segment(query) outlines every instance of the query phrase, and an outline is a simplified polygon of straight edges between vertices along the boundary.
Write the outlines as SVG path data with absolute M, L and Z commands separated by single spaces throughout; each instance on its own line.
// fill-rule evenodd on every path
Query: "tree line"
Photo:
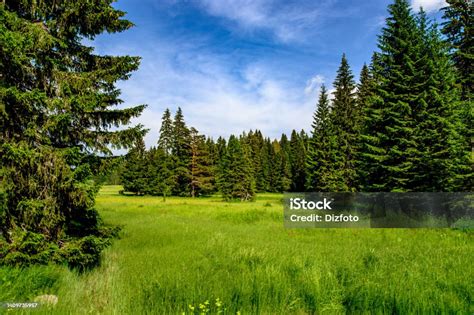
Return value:
M 180 107 L 172 120 L 169 108 L 164 113 L 157 147 L 146 150 L 142 139 L 128 155 L 122 176 L 124 190 L 138 194 L 196 196 L 220 192 L 225 199 L 250 200 L 258 192 L 305 191 L 391 191 L 395 192 L 414 191 L 471 191 L 473 175 L 471 151 L 472 131 L 472 63 L 468 62 L 472 55 L 472 23 L 459 26 L 467 17 L 472 21 L 472 5 L 464 1 L 451 1 L 444 14 L 445 22 L 440 32 L 438 25 L 428 18 L 422 9 L 417 15 L 412 12 L 407 1 L 397 0 L 389 8 L 389 16 L 378 40 L 379 51 L 374 52 L 369 65 L 364 65 L 357 83 L 347 59 L 343 54 L 333 86 L 332 98 L 323 84 L 320 92 L 310 134 L 293 130 L 290 137 L 284 134 L 277 140 L 268 139 L 258 130 L 231 136 L 228 140 L 219 137 L 216 141 L 198 133 L 196 129 L 187 127 Z
M 265 138 L 259 130 L 245 132 L 238 136 L 232 135 L 227 139 L 220 137 L 215 141 L 211 138 L 200 134 L 194 127 L 187 127 L 181 108 L 178 109 L 172 120 L 170 110 L 166 109 L 163 115 L 158 145 L 147 150 L 142 139 L 128 154 L 121 172 L 124 190 L 138 194 L 192 196 L 209 195 L 220 191 L 226 200 L 236 198 L 243 200 L 248 200 L 254 197 L 255 192 L 275 192 L 304 189 L 305 149 L 308 137 L 304 131 L 298 133 L 294 130 L 289 140 L 284 133 L 279 141 Z

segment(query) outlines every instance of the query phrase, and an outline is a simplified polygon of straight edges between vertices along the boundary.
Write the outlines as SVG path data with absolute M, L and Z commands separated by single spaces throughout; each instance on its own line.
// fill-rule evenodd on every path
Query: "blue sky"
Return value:
M 141 123 L 151 130 L 145 138 L 147 146 L 156 144 L 162 113 L 167 106 L 174 112 L 179 105 L 183 110 L 187 123 L 196 128 L 202 133 L 216 138 L 221 135 L 227 137 L 232 133 L 239 134 L 244 130 L 259 129 L 267 136 L 274 138 L 295 129 L 309 130 L 320 86 L 323 82 L 330 90 L 342 53 L 346 53 L 356 79 L 364 62 L 368 62 L 376 47 L 377 35 L 384 23 L 388 0 L 303 0 L 297 1 L 270 0 L 120 0 L 113 6 L 127 12 L 127 16 L 136 26 L 130 30 L 119 34 L 103 34 L 91 42 L 99 54 L 128 55 L 142 56 L 141 68 L 127 81 L 119 83 L 125 107 L 138 104 L 148 104 L 148 109 L 133 123 Z M 412 0 L 413 7 L 423 6 L 427 12 L 435 16 L 438 9 L 444 5 L 444 0 Z

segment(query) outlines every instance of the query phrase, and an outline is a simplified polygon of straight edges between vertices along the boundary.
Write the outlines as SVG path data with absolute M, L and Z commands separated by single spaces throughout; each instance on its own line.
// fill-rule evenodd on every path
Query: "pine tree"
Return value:
M 414 130 L 413 113 L 415 109 L 414 100 L 416 93 L 417 85 L 416 78 L 420 75 L 417 67 L 420 57 L 420 48 L 421 42 L 415 21 L 411 13 L 409 5 L 406 0 L 395 0 L 395 3 L 389 6 L 389 16 L 379 38 L 379 47 L 381 52 L 376 55 L 377 59 L 373 66 L 377 84 L 375 88 L 375 95 L 370 105 L 366 110 L 363 142 L 362 164 L 367 174 L 364 190 L 373 191 L 404 191 L 409 190 L 410 180 L 414 176 L 413 169 L 413 156 L 417 155 L 416 144 L 412 136 Z
M 110 131 L 111 127 L 126 125 L 143 111 L 144 106 L 122 109 L 112 108 L 121 102 L 119 98 L 120 92 L 115 86 L 116 81 L 127 79 L 139 64 L 139 58 L 128 56 L 102 56 L 95 54 L 93 48 L 86 46 L 84 39 L 92 39 L 105 31 L 112 33 L 125 31 L 133 24 L 122 18 L 125 13 L 112 7 L 111 1 L 94 2 L 62 1 L 25 1 L 5 1 L 0 4 L 1 36 L 0 73 L 0 157 L 1 161 L 0 184 L 0 247 L 6 248 L 0 259 L 3 263 L 46 263 L 51 260 L 68 262 L 72 266 L 83 268 L 98 263 L 100 250 L 108 243 L 103 236 L 108 234 L 101 226 L 99 216 L 93 206 L 98 187 L 94 182 L 88 159 L 95 153 L 111 154 L 110 148 L 128 148 L 146 133 L 141 125 L 127 129 Z M 33 243 L 29 250 L 21 244 Z
M 219 191 L 225 199 L 230 197 L 230 186 L 228 182 L 226 177 L 229 171 L 230 164 L 230 160 L 227 153 L 227 144 L 225 139 L 220 136 L 216 142 L 216 151 L 217 155 L 216 168 L 216 185 Z
M 373 61 L 373 77 L 375 84 L 374 95 L 365 111 L 361 165 L 365 174 L 364 190 L 375 191 L 452 191 L 460 188 L 460 184 L 467 174 L 467 151 L 458 132 L 462 124 L 459 119 L 459 106 L 457 100 L 457 92 L 449 59 L 435 26 L 431 26 L 422 11 L 416 20 L 411 12 L 407 1 L 397 0 L 389 8 L 390 15 L 379 39 L 380 52 Z
M 370 102 L 374 92 L 374 81 L 372 75 L 368 66 L 364 64 L 361 71 L 360 76 L 359 83 L 357 86 L 357 91 L 356 95 L 358 107 L 360 115 L 359 117 L 359 121 L 363 120 L 363 114 L 364 110 Z M 377 57 L 372 57 L 375 58 Z
M 280 151 L 281 151 L 280 145 L 277 140 L 270 141 L 270 139 L 268 143 L 269 161 L 269 173 L 268 182 L 269 186 L 268 191 L 273 192 L 277 192 L 281 191 L 280 182 L 283 175 L 282 170 Z
M 453 60 L 458 72 L 460 81 L 462 88 L 462 100 L 472 100 L 472 96 L 474 85 L 474 3 L 470 0 L 447 0 L 448 5 L 443 9 L 444 13 L 443 18 L 444 20 L 442 32 L 447 36 L 447 40 L 450 45 Z
M 233 135 L 231 135 L 229 139 L 227 148 L 223 156 L 221 164 L 221 171 L 219 183 L 220 190 L 225 200 L 238 199 L 245 201 L 253 199 L 255 192 L 255 183 L 252 174 L 250 163 L 248 148 L 243 148 L 238 138 Z
M 332 126 L 334 134 L 337 140 L 336 159 L 334 166 L 338 173 L 337 182 L 335 187 L 340 191 L 354 191 L 356 188 L 356 171 L 355 167 L 356 145 L 356 141 L 358 137 L 358 125 L 360 113 L 359 114 L 355 93 L 356 86 L 354 80 L 349 64 L 344 53 L 342 57 L 340 66 L 337 72 L 337 76 L 334 82 L 334 86 L 335 90 L 331 114 Z
M 335 168 L 336 154 L 335 156 L 336 144 L 336 140 L 331 119 L 331 112 L 328 95 L 325 86 L 322 85 L 317 108 L 313 117 L 312 130 L 312 135 L 309 141 L 306 162 L 306 190 L 320 192 L 329 191 L 336 191 L 339 189 L 340 175 Z
M 191 195 L 193 198 L 202 194 L 206 195 L 212 192 L 214 187 L 214 175 L 212 171 L 212 161 L 205 141 L 205 137 L 199 134 L 197 130 L 193 126 L 190 130 L 191 163 L 191 169 L 190 173 L 191 179 Z
M 306 162 L 306 149 L 304 143 L 304 141 L 294 129 L 291 134 L 290 143 L 290 155 L 291 173 L 292 177 L 290 190 L 294 192 L 301 192 L 305 190 L 306 174 L 305 168 Z
M 172 189 L 176 185 L 173 170 L 172 158 L 161 146 L 156 148 L 151 148 L 147 154 L 147 167 L 146 171 L 148 175 L 146 176 L 148 180 L 146 193 L 152 195 L 160 195 L 163 197 L 163 201 L 166 201 L 166 197 L 171 195 Z
M 261 160 L 261 146 L 258 138 L 257 131 L 250 130 L 245 140 L 250 149 L 250 157 L 252 169 L 252 173 L 256 180 L 256 187 L 257 191 L 261 191 L 259 185 L 259 175 L 261 172 L 262 167 Z
M 276 154 L 278 154 L 280 172 L 280 176 L 278 186 L 278 191 L 281 192 L 289 191 L 291 187 L 292 179 L 290 159 L 290 144 L 286 135 L 282 133 L 279 144 L 280 146 L 280 151 Z
M 227 145 L 226 140 L 222 137 L 221 136 L 217 139 L 216 144 L 216 164 L 218 164 L 221 159 L 222 161 L 222 159 L 225 154 L 226 149 Z
M 260 130 L 256 130 L 254 136 L 253 140 L 251 144 L 254 154 L 254 174 L 256 182 L 256 187 L 257 191 L 262 192 L 266 191 L 268 188 L 268 175 L 269 171 L 268 162 L 268 153 L 264 146 L 265 141 L 263 136 Z
M 418 78 L 420 91 L 416 99 L 415 122 L 414 137 L 420 155 L 414 161 L 414 176 L 410 184 L 412 190 L 421 191 L 457 191 L 468 187 L 463 187 L 471 173 L 469 165 L 469 151 L 465 144 L 465 140 L 461 134 L 463 130 L 460 115 L 459 93 L 455 78 L 455 73 L 450 61 L 447 48 L 443 41 L 436 25 L 427 19 L 425 14 L 422 10 L 418 16 L 418 30 L 422 39 L 421 56 L 418 66 L 422 74 Z
M 174 194 L 183 196 L 190 195 L 191 174 L 190 173 L 191 156 L 190 139 L 190 132 L 184 120 L 184 117 L 181 108 L 178 108 L 174 118 L 173 125 L 172 146 L 171 150 L 173 159 L 173 164 L 174 168 L 173 170 L 176 181 L 176 185 L 174 188 Z
M 143 139 L 141 139 L 136 143 L 135 147 L 130 150 L 126 157 L 126 161 L 124 169 L 121 180 L 123 185 L 124 191 L 134 193 L 138 195 L 142 195 L 148 192 L 149 181 L 148 177 L 149 175 L 148 168 L 147 153 Z
M 206 140 L 206 147 L 209 154 L 210 163 L 213 169 L 215 169 L 218 159 L 217 146 L 216 144 L 211 137 L 207 137 Z
M 382 81 L 382 67 L 379 54 L 374 51 L 369 69 L 372 81 L 372 95 L 369 96 L 361 109 L 361 132 L 359 136 L 357 161 L 358 177 L 359 184 L 362 191 L 384 191 L 381 175 L 386 172 L 382 164 L 386 156 L 386 148 L 381 145 L 381 141 L 386 127 L 383 120 L 384 104 L 382 97 L 377 93 L 377 89 L 380 85 Z
M 474 152 L 474 113 L 473 109 L 474 73 L 474 3 L 469 0 L 447 0 L 448 6 L 443 9 L 444 13 L 443 17 L 444 21 L 442 30 L 443 34 L 447 36 L 447 41 L 450 48 L 451 57 L 457 70 L 457 80 L 461 86 L 461 119 L 463 126 L 460 132 L 464 137 L 465 141 L 465 146 L 467 150 Z M 464 190 L 469 191 L 474 187 L 472 175 L 464 177 Z M 471 175 L 474 168 L 474 155 L 471 155 Z
M 270 192 L 277 192 L 277 187 L 276 189 L 279 174 L 276 170 L 277 166 L 277 162 L 275 156 L 275 148 L 273 143 L 270 138 L 266 137 L 264 140 L 264 144 L 262 154 L 263 173 L 266 179 L 266 186 L 265 191 Z
M 368 173 L 363 171 L 368 167 L 364 167 L 361 161 L 361 153 L 368 148 L 364 148 L 363 131 L 364 126 L 366 123 L 369 108 L 374 97 L 375 87 L 375 79 L 374 79 L 370 69 L 366 64 L 364 64 L 361 71 L 360 76 L 359 83 L 357 87 L 357 95 L 358 112 L 359 112 L 357 124 L 357 137 L 356 142 L 355 165 L 357 176 L 357 190 L 359 190 L 366 185 Z M 375 52 L 372 57 L 372 64 L 376 58 L 377 58 Z
M 173 145 L 173 133 L 174 128 L 173 123 L 171 117 L 171 113 L 169 109 L 167 108 L 164 113 L 162 119 L 162 121 L 160 129 L 160 136 L 158 142 L 158 147 L 164 150 L 166 154 L 171 154 L 172 149 Z

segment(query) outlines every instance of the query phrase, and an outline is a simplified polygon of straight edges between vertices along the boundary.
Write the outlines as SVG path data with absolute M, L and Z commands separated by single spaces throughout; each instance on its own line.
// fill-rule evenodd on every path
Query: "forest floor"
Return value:
M 30 313 L 65 314 L 197 314 L 203 313 L 248 314 L 288 314 L 364 312 L 371 309 L 373 313 L 474 313 L 474 232 L 446 229 L 285 229 L 280 194 L 259 194 L 255 202 L 243 203 L 223 203 L 219 197 L 201 198 L 178 198 L 144 197 L 119 195 L 120 186 L 105 186 L 97 199 L 97 207 L 105 222 L 122 226 L 121 238 L 113 241 L 113 245 L 104 251 L 102 265 L 82 275 L 61 266 L 37 266 L 23 269 L 0 267 L 0 302 L 27 302 L 44 293 L 58 296 L 58 303 L 53 307 L 42 306 Z

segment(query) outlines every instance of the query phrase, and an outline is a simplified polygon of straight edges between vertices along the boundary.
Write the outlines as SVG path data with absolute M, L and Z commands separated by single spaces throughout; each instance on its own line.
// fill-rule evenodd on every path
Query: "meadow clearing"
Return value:
M 120 186 L 104 186 L 97 199 L 97 206 L 106 223 L 122 225 L 121 238 L 114 240 L 113 245 L 105 250 L 101 266 L 82 275 L 61 266 L 37 266 L 24 269 L 0 267 L 0 301 L 9 302 L 31 301 L 36 295 L 53 294 L 58 296 L 58 305 L 49 308 L 43 307 L 30 312 L 36 314 L 192 314 L 197 313 L 256 314 L 359 313 L 369 309 L 374 313 L 406 314 L 411 313 L 449 313 L 470 314 L 474 313 L 474 244 L 472 231 L 445 229 L 287 229 L 283 228 L 281 194 L 259 194 L 255 202 L 243 203 L 226 203 L 215 197 L 197 199 L 173 197 L 164 201 L 159 197 L 119 196 Z

